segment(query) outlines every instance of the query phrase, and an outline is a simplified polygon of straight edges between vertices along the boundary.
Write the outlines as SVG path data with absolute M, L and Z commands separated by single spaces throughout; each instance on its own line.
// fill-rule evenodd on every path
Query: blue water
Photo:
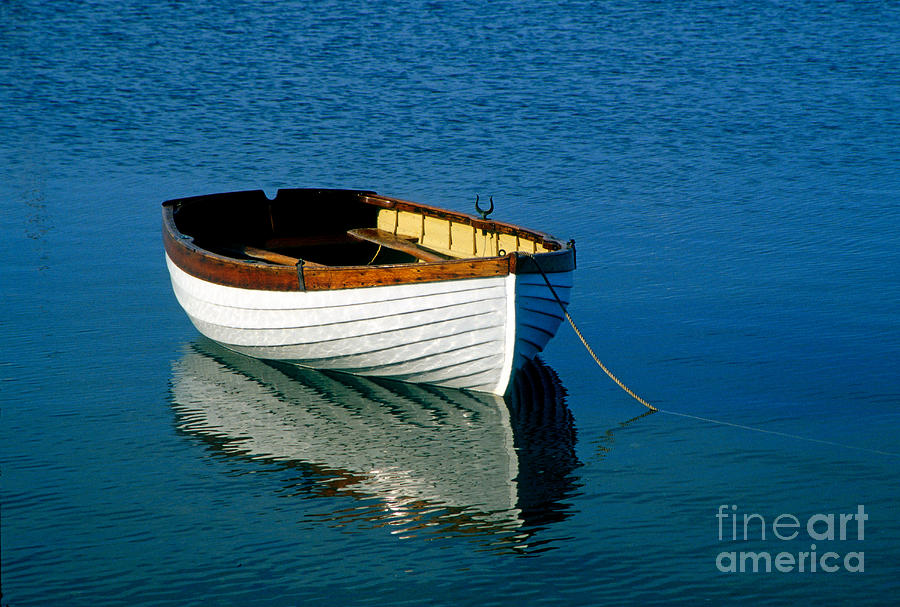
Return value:
M 900 589 L 900 372 L 900 7 L 894 2 L 674 2 L 312 3 L 65 1 L 0 2 L 0 286 L 2 603 L 12 605 L 532 605 L 702 602 L 890 604 Z M 470 212 L 476 194 L 493 195 L 499 218 L 577 240 L 579 268 L 571 312 L 601 358 L 635 390 L 664 410 L 763 429 L 766 433 L 643 409 L 601 373 L 566 326 L 542 357 L 560 383 L 496 403 L 380 385 L 342 383 L 322 374 L 292 374 L 233 361 L 199 338 L 172 296 L 160 242 L 159 205 L 166 198 L 232 190 L 304 186 L 355 187 Z M 825 555 L 835 571 L 721 572 L 728 551 Z M 849 519 L 846 539 L 813 540 L 804 524 L 817 514 L 855 514 L 861 505 L 868 519 Z M 728 512 L 763 516 L 769 532 L 734 541 Z M 771 525 L 779 515 L 794 515 L 802 526 L 792 541 L 775 538 Z M 367 476 L 363 460 L 380 462 L 381 472 Z

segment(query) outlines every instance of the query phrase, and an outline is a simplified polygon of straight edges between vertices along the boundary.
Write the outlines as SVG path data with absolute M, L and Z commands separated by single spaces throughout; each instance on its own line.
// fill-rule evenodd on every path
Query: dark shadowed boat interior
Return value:
M 164 239 L 167 253 L 174 263 L 192 275 L 220 284 L 275 290 L 317 290 L 445 280 L 538 271 L 531 256 L 542 257 L 541 268 L 548 272 L 573 270 L 575 261 L 573 243 L 566 245 L 548 235 L 487 218 L 491 210 L 475 206 L 481 217 L 384 196 L 369 191 L 338 189 L 282 189 L 271 199 L 261 190 L 215 194 L 169 200 L 163 204 Z

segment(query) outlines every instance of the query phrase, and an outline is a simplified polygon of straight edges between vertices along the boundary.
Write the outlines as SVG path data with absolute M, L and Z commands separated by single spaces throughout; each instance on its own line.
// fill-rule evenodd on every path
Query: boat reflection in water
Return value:
M 536 360 L 518 373 L 506 397 L 309 370 L 248 358 L 203 339 L 191 345 L 173 367 L 172 393 L 178 430 L 207 441 L 217 452 L 278 465 L 293 472 L 280 491 L 287 494 L 355 497 L 361 502 L 327 516 L 333 521 L 385 526 L 400 537 L 468 536 L 491 548 L 528 552 L 549 549 L 548 541 L 533 536 L 537 531 L 568 516 L 568 499 L 577 491 L 575 433 L 572 417 L 565 403 L 565 391 L 553 370 Z

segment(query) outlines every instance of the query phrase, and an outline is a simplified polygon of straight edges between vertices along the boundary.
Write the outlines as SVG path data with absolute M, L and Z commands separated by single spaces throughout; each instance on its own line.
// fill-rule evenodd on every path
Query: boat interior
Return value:
M 374 193 L 354 190 L 282 189 L 273 200 L 260 191 L 234 192 L 168 201 L 177 231 L 191 238 L 198 247 L 226 257 L 267 262 L 278 265 L 296 265 L 300 260 L 313 265 L 342 266 L 384 265 L 504 256 L 511 252 L 538 253 L 560 249 L 562 244 L 541 234 L 498 222 L 381 196 Z

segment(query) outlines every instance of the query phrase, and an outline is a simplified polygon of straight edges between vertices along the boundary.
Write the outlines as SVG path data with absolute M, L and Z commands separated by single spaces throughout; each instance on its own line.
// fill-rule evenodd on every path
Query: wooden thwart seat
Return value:
M 415 238 L 405 238 L 386 231 L 375 228 L 348 229 L 347 234 L 359 240 L 366 241 L 409 254 L 420 260 L 428 262 L 444 261 L 453 258 L 449 256 L 424 248 L 412 241 Z
M 227 251 L 237 253 L 250 258 L 262 260 L 281 265 L 295 266 L 300 262 L 300 258 L 293 257 L 275 252 L 244 245 L 233 245 L 224 247 Z M 310 266 L 322 266 L 322 264 L 312 262 L 304 261 L 304 264 Z

